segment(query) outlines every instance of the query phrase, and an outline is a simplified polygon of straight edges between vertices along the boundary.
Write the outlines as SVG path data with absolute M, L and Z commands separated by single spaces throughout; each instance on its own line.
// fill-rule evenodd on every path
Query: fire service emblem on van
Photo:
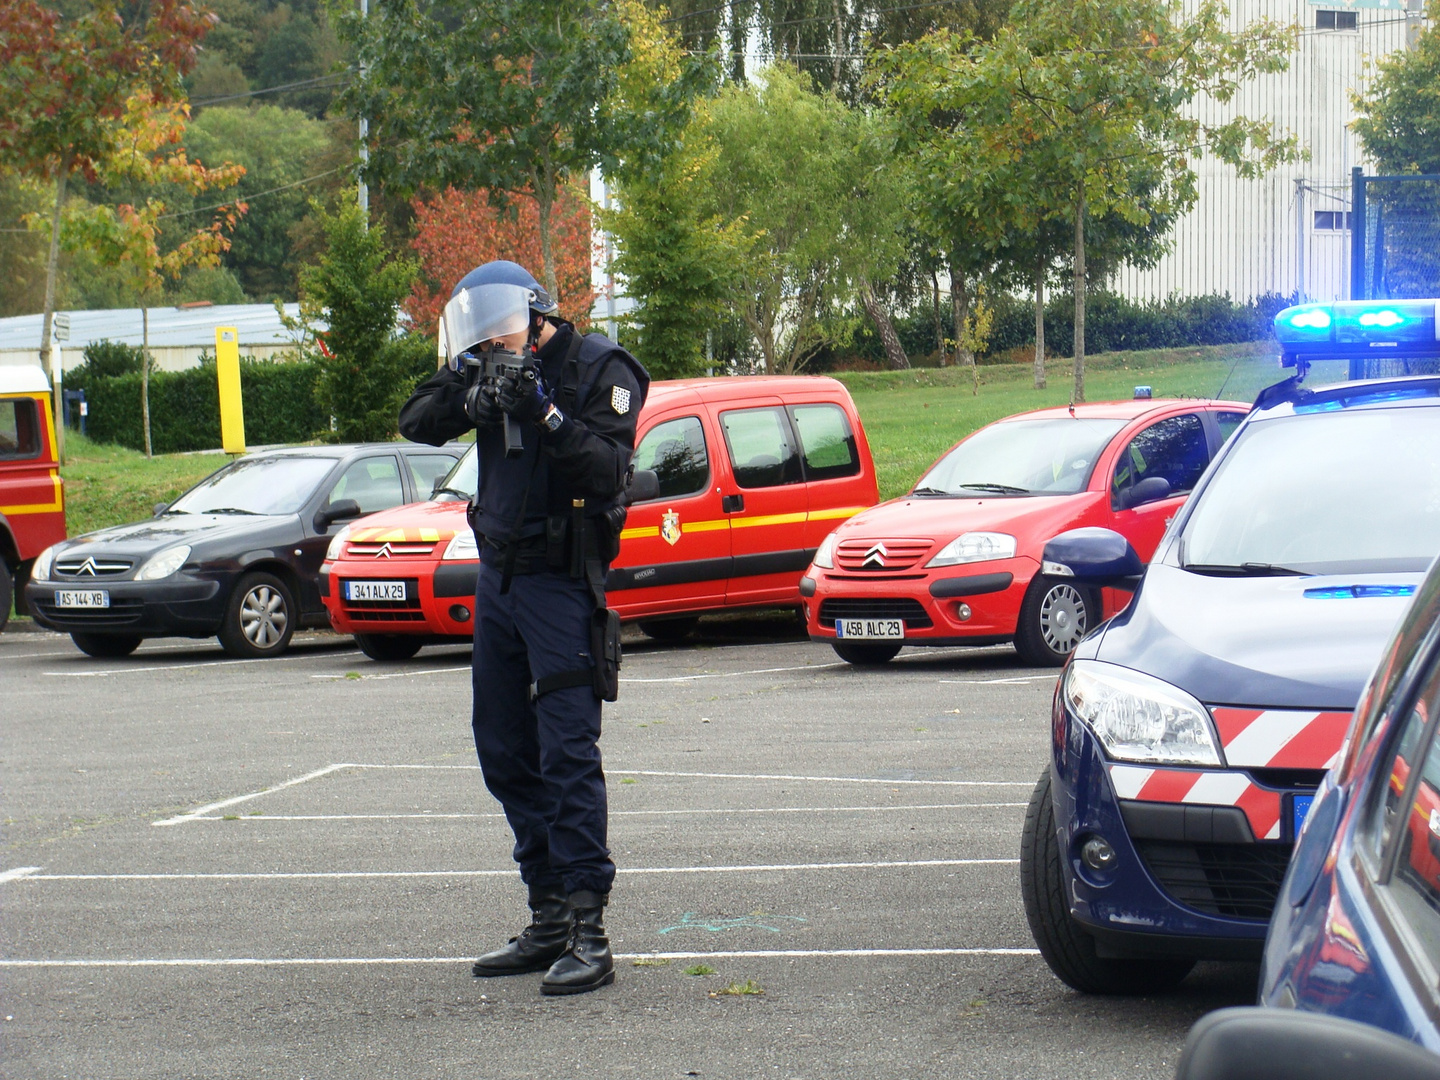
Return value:
M 663 516 L 659 536 L 672 546 L 680 539 L 682 532 L 678 513 L 670 509 Z

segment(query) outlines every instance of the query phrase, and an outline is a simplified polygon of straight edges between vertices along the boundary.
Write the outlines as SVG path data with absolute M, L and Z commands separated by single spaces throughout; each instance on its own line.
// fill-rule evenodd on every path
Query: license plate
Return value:
M 1309 812 L 1314 799 L 1314 795 L 1305 795 L 1297 794 L 1292 796 L 1293 830 L 1293 835 L 1298 838 L 1300 831 Z
M 902 619 L 836 619 L 836 637 L 846 639 L 904 639 L 904 623 Z
M 346 589 L 345 598 L 354 601 L 404 601 L 406 597 L 406 587 L 404 581 L 348 581 L 344 584 Z
M 108 608 L 110 604 L 108 591 L 100 590 L 77 591 L 71 590 L 57 590 L 54 595 L 54 601 L 57 607 L 68 608 Z

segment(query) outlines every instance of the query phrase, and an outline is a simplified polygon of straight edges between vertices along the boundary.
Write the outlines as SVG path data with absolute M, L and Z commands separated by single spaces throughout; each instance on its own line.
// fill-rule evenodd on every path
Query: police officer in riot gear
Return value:
M 441 320 L 441 347 L 449 362 L 415 391 L 400 413 L 400 430 L 408 439 L 438 445 L 475 427 L 480 480 L 470 517 L 482 553 L 476 588 L 473 664 L 473 732 L 486 786 L 502 805 L 516 840 L 513 855 L 528 888 L 532 922 L 507 944 L 474 962 L 475 976 L 494 976 L 544 971 L 543 994 L 583 993 L 614 982 L 614 968 L 602 916 L 616 871 L 607 846 L 607 799 L 599 749 L 602 698 L 614 700 L 619 620 L 604 609 L 603 576 L 617 550 L 636 423 L 650 380 L 640 363 L 600 334 L 583 335 L 555 317 L 556 305 L 528 272 L 515 263 L 496 261 L 477 268 L 458 282 Z

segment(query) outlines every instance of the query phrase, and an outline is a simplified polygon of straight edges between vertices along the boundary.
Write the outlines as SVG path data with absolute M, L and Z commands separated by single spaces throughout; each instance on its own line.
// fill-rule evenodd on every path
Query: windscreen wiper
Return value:
M 909 494 L 917 496 L 947 496 L 953 494 L 951 491 L 926 486 L 928 487 L 918 487 Z
M 206 509 L 203 513 L 214 514 L 230 514 L 256 516 L 261 516 L 257 512 L 239 508 L 231 507 L 216 507 Z
M 1187 571 L 1211 576 L 1262 577 L 1285 576 L 1310 576 L 1308 571 L 1262 562 L 1245 562 L 1240 564 L 1208 564 L 1198 563 L 1184 564 L 1181 568 Z
M 979 483 L 964 483 L 959 486 L 964 488 L 1003 494 L 1031 494 L 1029 489 L 1006 484 L 981 482 Z
M 439 487 L 432 492 L 432 497 L 446 493 L 454 495 L 459 498 L 467 501 L 473 497 L 472 493 L 449 487 Z

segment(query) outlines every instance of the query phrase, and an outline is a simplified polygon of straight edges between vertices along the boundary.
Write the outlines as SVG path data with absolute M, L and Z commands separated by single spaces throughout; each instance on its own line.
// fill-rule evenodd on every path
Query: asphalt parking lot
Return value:
M 1060 985 L 1034 952 L 1019 899 L 1017 853 L 1025 802 L 1043 764 L 1053 673 L 1020 667 L 1012 649 L 908 651 L 885 669 L 864 672 L 839 663 L 830 649 L 761 629 L 711 634 L 683 647 L 638 644 L 628 649 L 619 704 L 607 706 L 603 744 L 611 797 L 611 844 L 620 870 L 607 920 L 619 960 L 616 986 L 575 999 L 541 999 L 538 976 L 473 980 L 467 960 L 519 930 L 525 913 L 503 818 L 483 787 L 470 741 L 468 653 L 435 647 L 404 664 L 375 664 L 332 635 L 306 635 L 279 661 L 228 661 L 213 642 L 152 641 L 123 662 L 89 659 L 55 634 L 0 635 L 4 848 L 0 871 L 0 1069 L 6 1077 L 1006 1077 L 1169 1077 L 1188 1026 L 1206 1010 L 1254 1000 L 1254 966 L 1202 964 L 1176 994 L 1151 999 L 1086 999 Z

